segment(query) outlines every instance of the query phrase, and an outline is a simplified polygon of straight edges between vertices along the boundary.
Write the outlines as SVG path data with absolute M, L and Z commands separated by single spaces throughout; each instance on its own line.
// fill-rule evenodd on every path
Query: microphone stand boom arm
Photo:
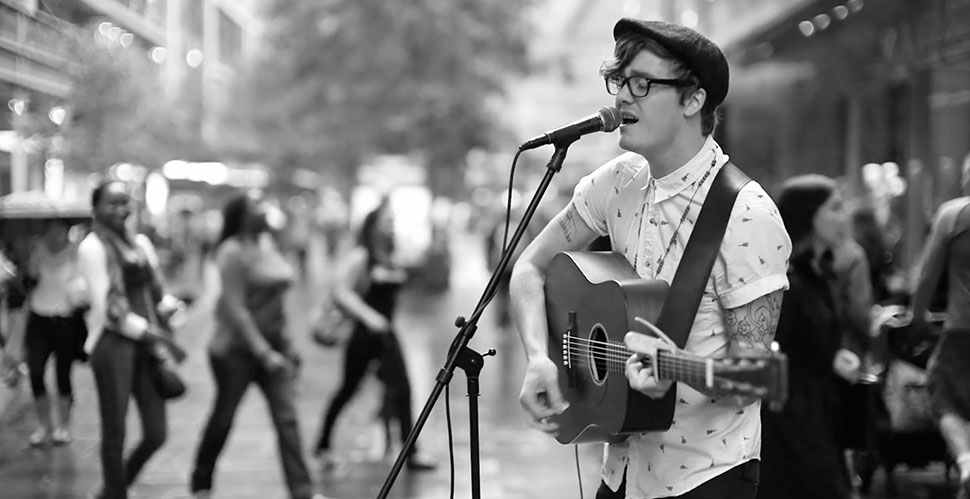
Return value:
M 474 311 L 469 319 L 459 316 L 455 323 L 459 330 L 449 349 L 448 358 L 436 377 L 436 383 L 431 393 L 395 461 L 377 499 L 386 499 L 395 481 L 412 450 L 415 443 L 442 391 L 450 382 L 456 367 L 464 369 L 468 387 L 472 499 L 480 499 L 480 476 L 477 399 L 479 395 L 478 378 L 484 363 L 483 355 L 471 349 L 467 346 L 477 330 L 477 324 L 486 307 L 497 292 L 500 277 L 508 265 L 514 250 L 519 243 L 552 179 L 561 169 L 569 145 L 580 137 L 571 137 L 555 145 L 555 151 L 547 165 L 547 170 L 492 275 Z M 485 355 L 494 355 L 495 351 L 491 350 Z

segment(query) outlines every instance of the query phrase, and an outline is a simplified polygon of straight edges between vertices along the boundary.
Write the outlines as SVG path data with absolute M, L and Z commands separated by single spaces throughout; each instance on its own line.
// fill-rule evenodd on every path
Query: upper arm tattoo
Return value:
M 729 341 L 741 351 L 749 350 L 758 351 L 769 351 L 779 320 L 784 290 L 778 290 L 742 306 L 725 310 L 725 319 Z
M 574 205 L 571 203 L 559 219 L 559 225 L 562 231 L 564 237 L 567 242 L 572 242 L 576 235 L 578 230 L 576 219 L 578 214 Z

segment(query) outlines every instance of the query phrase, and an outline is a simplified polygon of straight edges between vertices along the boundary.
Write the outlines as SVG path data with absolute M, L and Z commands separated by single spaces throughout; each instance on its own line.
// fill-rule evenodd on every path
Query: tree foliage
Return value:
M 261 154 L 278 165 L 319 169 L 336 168 L 348 176 L 361 159 L 374 154 L 419 154 L 431 170 L 430 178 L 442 181 L 437 190 L 451 191 L 460 177 L 467 151 L 489 146 L 501 129 L 494 111 L 496 99 L 502 96 L 508 76 L 528 71 L 526 43 L 528 2 L 510 2 L 502 0 L 407 0 L 395 3 L 382 0 L 276 0 L 267 5 L 264 50 L 238 92 L 229 122 L 246 125 L 248 132 L 237 129 L 253 154 Z
M 142 48 L 134 46 L 127 48 L 105 37 L 91 36 L 97 31 L 92 28 L 67 33 L 67 55 L 71 62 L 69 72 L 72 89 L 64 104 L 71 116 L 61 131 L 66 142 L 63 154 L 68 165 L 75 169 L 99 172 L 120 161 L 158 168 L 167 160 L 189 155 L 200 148 L 198 117 L 200 105 L 191 92 L 183 94 L 179 103 L 167 102 L 162 86 L 161 67 L 151 62 Z

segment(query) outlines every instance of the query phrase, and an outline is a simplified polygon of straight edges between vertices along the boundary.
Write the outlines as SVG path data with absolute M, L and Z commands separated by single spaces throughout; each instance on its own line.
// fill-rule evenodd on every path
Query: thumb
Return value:
M 551 408 L 561 413 L 569 407 L 569 403 L 565 400 L 557 382 L 552 382 L 547 387 L 547 395 Z

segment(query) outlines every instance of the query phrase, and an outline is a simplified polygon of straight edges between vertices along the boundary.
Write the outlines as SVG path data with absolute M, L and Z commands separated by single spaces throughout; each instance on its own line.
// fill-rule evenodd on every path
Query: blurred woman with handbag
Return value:
M 198 447 L 190 487 L 196 498 L 210 498 L 217 459 L 227 440 L 235 414 L 248 387 L 255 383 L 266 398 L 276 432 L 282 466 L 291 499 L 307 499 L 313 497 L 311 478 L 303 455 L 295 404 L 295 381 L 300 359 L 286 330 L 285 298 L 294 281 L 294 271 L 270 236 L 265 205 L 256 196 L 240 195 L 228 201 L 223 209 L 223 228 L 216 250 L 216 261 L 221 275 L 221 291 L 216 308 L 216 329 L 208 348 L 210 365 L 216 386 L 216 397 Z
M 61 445 L 70 442 L 70 417 L 73 398 L 71 372 L 74 360 L 86 360 L 78 345 L 86 335 L 83 313 L 87 308 L 89 299 L 86 282 L 81 275 L 78 263 L 77 242 L 70 239 L 68 222 L 60 220 L 52 220 L 47 223 L 46 231 L 31 251 L 28 274 L 34 284 L 29 294 L 25 344 L 31 385 L 39 427 L 30 437 L 30 443 L 35 446 L 50 443 Z M 48 396 L 44 378 L 47 362 L 52 353 L 56 359 L 55 368 L 58 391 L 55 415 L 56 425 L 52 423 L 51 401 Z
M 99 499 L 127 499 L 128 489 L 150 457 L 164 444 L 167 434 L 165 398 L 156 385 L 160 355 L 183 357 L 162 321 L 168 321 L 182 306 L 181 302 L 163 294 L 154 247 L 146 236 L 132 233 L 126 225 L 131 214 L 131 199 L 125 183 L 118 181 L 104 181 L 92 192 L 93 229 L 82 241 L 78 249 L 80 270 L 87 283 L 90 296 L 90 307 L 85 316 L 88 334 L 85 344 L 98 393 L 102 438 L 100 452 L 103 482 Z M 136 401 L 142 424 L 142 439 L 125 460 L 126 416 L 131 396 Z
M 315 453 L 324 468 L 333 468 L 338 461 L 331 451 L 332 435 L 338 417 L 345 406 L 358 391 L 360 384 L 372 363 L 378 363 L 377 376 L 384 386 L 381 416 L 388 431 L 392 422 L 398 422 L 401 442 L 406 439 L 412 428 L 411 388 L 402 350 L 392 324 L 398 294 L 406 278 L 404 270 L 395 263 L 393 232 L 393 215 L 386 200 L 365 217 L 361 225 L 357 247 L 349 251 L 345 260 L 338 265 L 334 293 L 334 298 L 345 312 L 355 319 L 356 325 L 346 345 L 342 385 L 328 405 L 315 449 Z M 430 470 L 436 468 L 435 464 L 412 449 L 406 466 L 413 470 Z

